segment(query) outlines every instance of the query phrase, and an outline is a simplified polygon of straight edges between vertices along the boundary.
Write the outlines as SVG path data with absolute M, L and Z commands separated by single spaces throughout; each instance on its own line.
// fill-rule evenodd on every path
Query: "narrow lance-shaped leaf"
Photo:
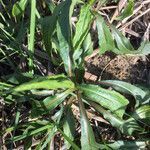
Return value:
M 139 55 L 143 56 L 144 54 L 144 56 L 150 54 L 150 42 L 146 41 L 144 41 L 142 42 L 140 47 L 139 47 L 136 51 L 133 47 L 130 42 L 126 37 L 122 35 L 123 34 L 116 29 L 114 28 L 116 27 L 112 27 L 112 32 L 115 40 L 117 44 L 117 46 L 113 51 L 118 54 L 128 54 Z
M 134 117 L 132 118 L 136 118 L 135 119 L 147 124 L 148 125 L 150 125 L 150 105 L 144 105 L 142 106 L 135 110 L 135 111 L 132 116 Z
M 92 54 L 93 50 L 93 44 L 90 33 L 88 33 L 88 34 L 84 40 L 83 43 L 83 50 L 84 48 L 83 58 L 84 58 L 89 55 Z
M 120 130 L 123 134 L 130 135 L 131 135 L 136 132 L 140 132 L 144 130 L 139 126 L 134 118 L 129 118 L 128 120 L 124 120 L 119 118 L 114 114 L 113 114 L 110 112 L 104 109 L 102 108 L 104 107 L 102 107 L 96 103 L 91 101 L 88 101 L 88 103 L 103 115 L 105 119 L 109 121 L 112 125 L 113 126 Z
M 122 118 L 125 112 L 126 107 L 129 102 L 128 101 L 126 98 L 117 92 L 113 91 L 107 90 L 96 85 L 94 85 L 82 84 L 79 88 L 83 93 L 84 98 L 98 103 L 104 107 L 108 109 L 113 113 L 115 114 L 120 118 Z
M 72 0 L 67 0 L 61 3 L 62 7 L 61 5 L 58 16 L 57 31 L 57 35 L 59 42 L 59 47 L 60 47 L 59 49 L 60 55 L 63 61 L 65 69 L 69 76 L 71 77 L 73 73 L 72 72 L 72 61 L 70 55 L 72 49 L 71 32 L 71 24 L 70 22 L 73 9 L 72 6 L 73 8 L 74 3 L 72 3 Z
M 37 128 L 34 130 L 33 130 L 21 135 L 13 137 L 13 138 L 10 139 L 15 142 L 16 141 L 18 141 L 26 138 L 30 136 L 35 135 L 41 132 L 49 129 L 49 130 L 53 128 L 55 126 L 53 124 L 50 124 L 43 126 L 39 128 Z
M 113 50 L 115 47 L 113 38 L 109 28 L 106 24 L 103 18 L 99 15 L 97 15 L 96 22 L 98 33 L 99 44 L 100 50 L 100 54 L 102 54 L 106 52 L 107 51 Z
M 65 117 L 66 115 L 63 127 L 63 130 L 64 132 L 70 139 L 71 140 L 73 141 L 74 140 L 75 132 L 75 121 L 73 113 L 70 106 L 67 106 L 66 110 L 65 111 Z M 65 144 L 67 149 L 69 149 L 71 146 L 71 144 L 66 140 L 65 139 Z
M 56 133 L 57 131 L 57 127 L 52 128 L 54 129 L 48 131 L 48 134 L 45 141 L 43 142 L 42 140 L 40 143 L 36 148 L 36 150 L 41 150 L 45 149 L 48 144 L 52 139 Z M 42 145 L 41 147 L 39 146 Z
M 13 85 L 2 82 L 0 82 L 0 91 L 3 90 L 8 89 L 12 87 L 13 87 Z
M 118 18 L 117 16 L 117 20 L 121 20 L 131 15 L 132 15 L 134 6 L 134 0 L 129 0 L 129 1 L 127 5 L 124 9 L 122 13 Z
M 140 55 L 146 55 L 150 54 L 150 42 L 146 41 L 142 42 L 140 47 L 139 47 L 137 51 L 135 51 L 135 54 Z
M 79 103 L 80 114 L 81 130 L 81 146 L 83 150 L 85 149 L 88 150 L 97 150 L 98 148 L 97 146 L 99 145 L 96 143 L 93 131 L 87 116 L 84 105 L 81 98 L 81 93 L 79 92 L 78 91 L 77 96 Z
M 73 40 L 73 46 L 75 51 L 74 54 L 74 59 L 78 59 L 80 56 L 77 57 L 76 54 L 77 56 L 81 47 L 81 45 L 83 42 L 88 33 L 91 26 L 91 24 L 93 20 L 93 16 L 90 10 L 90 7 L 92 6 L 88 5 L 84 5 L 81 9 L 81 10 L 80 14 L 79 19 L 76 25 L 76 29 L 75 34 Z
M 52 44 L 51 37 L 52 39 L 53 32 L 54 32 L 56 27 L 56 23 L 57 19 L 55 15 L 51 16 L 50 16 L 42 18 L 40 22 L 41 23 L 43 38 L 44 43 L 45 47 L 46 50 L 49 56 L 51 56 Z
M 15 3 L 12 10 L 12 15 L 15 16 L 22 15 L 23 14 L 28 2 L 28 0 L 20 0 L 20 1 Z
M 135 51 L 129 40 L 124 36 L 123 35 L 120 31 L 113 26 L 111 26 L 112 34 L 113 34 L 113 38 L 114 38 L 116 43 L 116 47 L 113 51 L 118 54 L 131 54 L 135 53 Z
M 80 150 L 80 148 L 73 142 L 72 141 L 59 127 L 58 129 L 60 133 L 61 133 L 65 140 L 67 140 L 70 144 L 74 150 Z
M 55 108 L 65 100 L 65 98 L 74 90 L 69 89 L 64 92 L 53 96 L 48 97 L 42 101 L 35 101 L 37 100 L 32 101 L 32 106 L 33 106 L 32 110 L 31 115 L 35 117 L 36 116 L 47 113 Z
M 148 140 L 144 139 L 146 140 L 136 141 L 138 140 L 134 141 L 123 141 L 119 140 L 121 141 L 116 141 L 113 143 L 107 143 L 107 146 L 112 149 L 121 150 L 128 150 L 129 149 L 136 150 L 140 149 L 138 150 L 147 149 L 145 148 L 149 145 L 150 141 L 150 140 Z
M 136 106 L 137 106 L 144 101 L 144 97 L 146 96 L 146 92 L 140 88 L 135 86 L 136 85 L 133 85 L 129 83 L 123 81 L 111 80 L 104 80 L 106 81 L 101 81 L 99 82 L 101 85 L 110 86 L 114 88 L 116 90 L 123 93 L 130 94 L 134 96 L 136 100 Z
M 64 88 L 74 88 L 74 83 L 67 78 L 66 76 L 62 75 L 54 75 L 56 76 L 51 76 L 38 78 L 26 83 L 20 85 L 16 87 L 11 90 L 13 92 L 19 92 L 28 90 L 39 89 L 54 89 L 54 90 L 59 88 L 63 89 Z

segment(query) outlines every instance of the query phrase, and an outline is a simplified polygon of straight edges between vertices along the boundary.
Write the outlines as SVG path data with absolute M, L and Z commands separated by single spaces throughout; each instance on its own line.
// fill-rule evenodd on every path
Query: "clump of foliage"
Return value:
M 99 39 L 100 55 L 109 50 L 117 54 L 148 55 L 149 51 L 150 43 L 146 42 L 142 42 L 141 46 L 136 51 L 125 36 L 111 24 L 107 24 L 103 17 L 97 11 L 94 7 L 95 1 L 91 0 L 87 2 L 76 0 L 66 0 L 57 5 L 51 1 L 45 1 L 39 2 L 35 0 L 21 0 L 10 6 L 11 9 L 6 11 L 6 5 L 1 1 L 5 14 L 1 14 L 1 20 L 0 39 L 3 45 L 1 49 L 1 60 L 16 71 L 15 73 L 1 78 L 0 87 L 1 97 L 7 105 L 11 105 L 16 104 L 18 108 L 16 114 L 16 118 L 11 126 L 1 131 L 1 135 L 10 132 L 14 135 L 8 139 L 3 144 L 10 145 L 13 149 L 13 143 L 17 141 L 26 141 L 24 145 L 26 149 L 30 148 L 32 144 L 32 139 L 39 136 L 41 137 L 39 142 L 34 149 L 43 149 L 50 146 L 50 142 L 55 135 L 59 133 L 64 139 L 65 145 L 67 149 L 125 149 L 145 148 L 148 144 L 149 140 L 145 138 L 147 136 L 150 123 L 149 89 L 142 87 L 135 86 L 125 82 L 115 80 L 99 81 L 95 84 L 87 83 L 84 79 L 85 68 L 84 63 L 84 58 L 93 52 L 93 45 L 90 30 L 95 21 Z M 85 110 L 90 107 L 94 108 L 99 113 L 114 127 L 118 130 L 118 133 L 126 135 L 139 135 L 141 139 L 133 142 L 127 141 L 116 141 L 109 143 L 97 140 Z M 43 35 L 40 44 L 46 53 L 49 60 L 57 66 L 63 65 L 64 69 L 64 73 L 50 76 L 42 76 L 36 73 L 36 65 L 37 61 L 35 56 L 37 44 L 36 40 Z M 78 104 L 80 112 L 80 121 L 81 131 L 80 144 L 75 140 L 76 132 L 76 124 L 77 120 L 72 111 L 72 106 L 74 103 Z M 27 103 L 31 108 L 29 114 L 28 120 L 23 123 L 19 121 L 21 114 L 20 107 Z M 26 60 L 27 64 L 26 73 L 22 73 L 22 70 L 12 61 L 12 56 L 16 56 L 16 53 L 20 59 Z M 133 95 L 132 99 L 135 103 L 131 112 L 126 112 L 126 108 L 133 103 L 121 94 Z M 38 3 L 42 3 L 48 11 L 46 16 L 41 12 Z M 78 13 L 78 20 L 76 24 L 72 24 L 71 18 Z M 127 10 L 125 10 L 121 18 L 127 16 Z M 77 7 L 81 7 L 80 12 L 75 11 Z M 27 43 L 27 49 L 22 43 Z M 113 90 L 106 88 L 111 86 Z M 102 4 L 107 3 L 104 0 Z M 12 15 L 9 14 L 12 10 Z

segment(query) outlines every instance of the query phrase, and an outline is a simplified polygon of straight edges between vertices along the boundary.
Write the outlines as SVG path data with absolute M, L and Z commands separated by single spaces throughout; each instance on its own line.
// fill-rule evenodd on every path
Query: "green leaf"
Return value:
M 20 1 L 15 3 L 12 10 L 12 15 L 15 16 L 22 15 L 23 14 L 28 3 L 28 0 L 20 0 Z
M 51 39 L 56 27 L 56 23 L 57 19 L 55 15 L 51 16 L 50 16 L 42 18 L 40 22 L 41 23 L 42 31 L 43 39 L 46 50 L 49 56 L 51 56 L 52 44 L 52 43 Z
M 71 29 L 71 25 L 70 20 L 71 22 L 71 16 L 73 11 L 74 3 L 72 3 L 72 0 L 67 0 L 61 3 L 62 5 L 59 11 L 57 27 L 57 35 L 59 43 L 59 48 L 60 46 L 59 52 L 64 64 L 65 69 L 68 75 L 71 77 L 73 73 L 72 72 L 72 61 L 70 55 L 70 54 L 72 50 L 72 46 L 71 35 L 72 37 Z
M 86 149 L 87 150 L 97 150 L 98 148 L 97 146 L 99 145 L 96 143 L 93 131 L 87 116 L 85 108 L 83 102 L 81 98 L 81 92 L 80 94 L 78 91 L 77 96 L 79 103 L 80 114 L 81 130 L 81 144 L 82 150 Z
M 102 108 L 104 107 L 102 107 L 96 103 L 91 101 L 88 101 L 91 106 L 93 107 L 104 116 L 105 119 L 109 121 L 112 125 L 113 126 L 120 130 L 123 134 L 129 135 L 133 135 L 131 134 L 138 132 L 142 132 L 143 130 L 137 123 L 135 119 L 133 118 L 129 118 L 128 120 L 124 120 L 119 118 L 114 114 L 113 114 L 110 112 L 104 109 Z
M 75 119 L 72 111 L 70 107 L 71 106 L 68 106 L 65 111 L 65 119 L 63 127 L 63 130 L 64 132 L 70 139 L 71 140 L 73 141 L 74 140 L 75 130 L 76 130 L 75 127 Z M 71 144 L 66 140 L 65 139 L 65 144 L 67 149 L 69 149 L 71 146 Z
M 55 90 L 61 88 L 61 89 L 66 88 L 74 88 L 74 83 L 67 78 L 66 76 L 62 75 L 55 75 L 53 76 L 43 77 L 35 79 L 31 81 L 20 85 L 16 87 L 11 90 L 13 92 L 19 92 L 28 90 L 39 89 L 51 89 Z
M 99 15 L 97 15 L 96 23 L 97 25 L 98 35 L 100 50 L 100 54 L 102 54 L 106 52 L 107 51 L 109 51 L 115 49 L 114 41 L 111 33 L 110 30 L 106 24 L 103 18 Z
M 19 72 L 11 74 L 4 76 L 2 76 L 2 80 L 3 79 L 8 82 L 12 84 L 17 84 L 15 85 L 19 84 L 23 84 L 22 83 L 30 81 L 32 78 L 33 80 L 33 75 L 29 73 L 17 73 Z
M 113 51 L 118 54 L 133 54 L 135 51 L 129 40 L 123 35 L 122 34 L 119 30 L 112 26 L 111 27 L 112 33 L 116 43 L 116 47 L 117 46 Z
M 134 119 L 139 120 L 149 125 L 150 125 L 150 105 L 145 105 L 143 106 L 142 106 L 135 110 L 135 111 L 132 116 L 134 117 L 132 118 L 136 118 Z
M 118 19 L 116 20 L 122 20 L 127 17 L 131 15 L 132 15 L 134 6 L 134 0 L 129 0 L 129 1 L 127 5 L 120 16 L 116 18 Z
M 146 92 L 140 88 L 129 83 L 123 81 L 113 80 L 104 80 L 106 81 L 101 81 L 99 82 L 101 85 L 110 86 L 114 88 L 116 90 L 123 93 L 130 94 L 134 96 L 136 100 L 136 107 L 143 102 L 146 95 Z
M 122 150 L 126 150 L 130 149 L 135 150 L 142 149 L 146 149 L 146 148 L 150 143 L 150 141 L 148 140 L 136 141 L 138 140 L 134 141 L 123 141 L 119 140 L 121 141 L 116 141 L 113 143 L 107 143 L 107 146 L 111 148 L 111 149 Z
M 71 145 L 74 150 L 80 150 L 80 148 L 73 142 L 72 141 L 59 127 L 58 129 L 59 131 L 62 135 Z
M 84 5 L 81 9 L 81 10 L 80 14 L 79 19 L 76 25 L 76 29 L 75 34 L 73 40 L 73 44 L 74 50 L 75 50 L 73 58 L 74 57 L 75 59 L 77 54 L 78 56 L 78 51 L 79 51 L 81 47 L 81 43 L 82 44 L 90 29 L 92 21 L 93 21 L 93 16 L 90 10 L 90 7 L 92 6 L 88 5 Z
M 8 89 L 14 86 L 10 85 L 12 84 L 3 83 L 5 82 L 0 82 L 0 90 Z
M 51 130 L 49 130 L 49 133 L 48 131 L 47 136 L 44 142 L 42 140 L 40 143 L 36 148 L 36 150 L 41 150 L 45 149 L 48 144 L 54 136 L 55 135 L 57 131 L 57 127 L 55 127 Z M 43 143 L 43 144 L 42 145 L 42 143 Z M 41 146 L 41 147 L 40 148 L 40 146 Z
M 145 42 L 142 42 L 140 47 L 139 47 L 137 51 L 135 51 L 135 54 L 142 55 L 146 55 L 150 54 L 150 42 L 146 41 L 148 42 L 143 41 Z
M 35 128 L 35 129 L 24 133 L 24 134 L 17 136 L 16 136 L 12 138 L 10 139 L 15 142 L 16 141 L 18 141 L 24 139 L 33 135 L 35 135 L 42 132 L 43 131 L 53 129 L 54 125 L 50 123 L 49 124 L 38 128 Z
M 93 44 L 90 33 L 88 33 L 88 34 L 84 40 L 83 43 L 83 47 L 84 51 L 83 55 L 83 59 L 87 56 L 91 54 L 92 54 L 93 50 Z
M 58 105 L 62 103 L 65 99 L 73 90 L 68 89 L 68 90 L 65 91 L 65 92 L 52 96 L 48 97 L 42 101 L 35 101 L 37 100 L 32 101 L 32 108 L 33 106 L 31 114 L 33 117 L 43 114 L 47 113 L 58 106 Z
M 45 2 L 47 5 L 50 11 L 53 13 L 56 6 L 56 4 L 52 1 L 45 1 Z
M 108 109 L 115 114 L 120 118 L 122 118 L 125 112 L 126 107 L 129 102 L 128 101 L 125 97 L 118 93 L 117 92 L 104 89 L 96 85 L 94 85 L 82 84 L 79 88 L 83 93 L 83 95 L 85 98 L 86 99 L 99 103 L 99 104 Z
M 127 54 L 142 55 L 146 55 L 150 54 L 150 42 L 146 41 L 142 42 L 140 47 L 136 50 L 134 49 L 129 40 L 130 39 L 128 39 L 123 35 L 122 34 L 120 31 L 115 28 L 116 27 L 111 26 L 112 33 L 116 43 L 116 48 L 111 51 L 115 52 L 117 54 Z

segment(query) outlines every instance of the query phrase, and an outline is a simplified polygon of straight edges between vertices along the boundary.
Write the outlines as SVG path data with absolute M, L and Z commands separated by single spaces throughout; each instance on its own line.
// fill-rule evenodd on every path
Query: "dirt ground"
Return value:
M 142 56 L 116 55 L 110 52 L 105 53 L 104 55 L 100 55 L 98 54 L 98 50 L 96 50 L 90 57 L 86 58 L 86 63 L 87 73 L 90 73 L 89 76 L 87 74 L 87 79 L 96 80 L 108 80 L 115 79 L 124 81 L 129 82 L 133 84 L 141 84 L 150 85 L 150 57 L 148 56 Z

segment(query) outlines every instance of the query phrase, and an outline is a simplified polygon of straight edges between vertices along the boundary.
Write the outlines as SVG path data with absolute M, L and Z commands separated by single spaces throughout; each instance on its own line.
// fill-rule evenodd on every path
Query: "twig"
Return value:
M 119 29 L 122 30 L 130 25 L 138 19 L 150 11 L 150 8 L 148 9 L 144 12 L 136 17 L 134 19 L 127 23 Z
M 124 23 L 128 21 L 126 20 L 128 20 L 134 15 L 141 9 L 142 9 L 144 5 L 150 3 L 150 0 L 146 1 L 145 1 L 140 4 L 140 6 L 135 9 L 134 8 L 133 14 L 132 14 L 126 18 L 122 20 L 121 24 L 120 21 L 116 27 L 119 28 L 122 24 L 126 24 Z
M 106 6 L 108 7 L 103 7 L 98 10 L 104 10 L 113 9 L 117 8 L 117 6 Z
M 128 0 L 120 0 L 118 4 L 118 6 L 115 11 L 110 21 L 110 23 L 112 23 L 118 15 L 119 13 L 125 5 L 127 1 Z

